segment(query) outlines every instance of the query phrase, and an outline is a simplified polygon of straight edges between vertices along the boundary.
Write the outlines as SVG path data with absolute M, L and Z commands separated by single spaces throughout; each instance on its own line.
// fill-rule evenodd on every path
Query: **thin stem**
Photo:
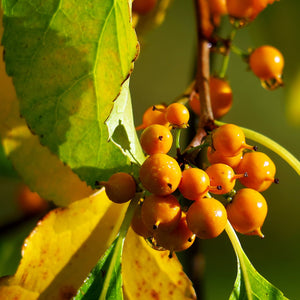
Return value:
M 247 271 L 247 267 L 245 263 L 244 257 L 244 253 L 242 247 L 236 234 L 229 221 L 228 220 L 226 225 L 225 230 L 231 242 L 235 252 L 240 265 L 244 280 L 247 297 L 248 300 L 252 300 L 253 299 L 251 291 L 251 286 Z
M 118 235 L 116 244 L 114 252 L 106 274 L 105 280 L 99 298 L 99 300 L 106 300 L 107 296 L 107 292 L 109 288 L 110 280 L 120 252 L 123 247 L 125 238 L 131 222 L 134 212 L 139 200 L 139 194 L 137 194 L 131 201 L 126 212 L 124 219 L 120 228 L 119 235 Z
M 176 128 L 175 135 L 175 143 L 177 151 L 180 151 L 180 140 L 181 132 L 181 128 Z
M 300 163 L 298 159 L 294 156 L 287 150 L 276 142 L 269 138 L 261 134 L 249 129 L 242 127 L 241 128 L 245 134 L 246 137 L 261 144 L 262 145 L 268 148 L 277 154 L 283 159 L 296 171 L 299 176 L 300 174 Z M 218 121 L 214 122 L 220 126 L 225 124 L 225 123 Z
M 232 46 L 230 48 L 232 52 L 242 57 L 243 58 L 247 57 L 249 54 L 238 47 L 234 45 L 230 45 Z

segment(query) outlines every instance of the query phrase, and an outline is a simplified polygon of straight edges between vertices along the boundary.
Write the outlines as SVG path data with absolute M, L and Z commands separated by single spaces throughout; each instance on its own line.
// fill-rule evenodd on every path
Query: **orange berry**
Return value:
M 150 192 L 157 195 L 168 195 L 174 192 L 177 188 L 180 182 L 181 178 L 181 170 L 176 160 L 168 155 L 164 154 L 157 153 L 152 155 L 147 158 L 141 166 L 139 175 L 141 182 L 146 189 Z
M 209 4 L 210 12 L 212 16 L 214 23 L 217 26 L 219 26 L 221 16 L 227 14 L 227 11 L 226 0 L 209 0 L 208 2 Z
M 207 155 L 208 161 L 212 164 L 218 163 L 222 163 L 227 165 L 234 169 L 237 167 L 241 160 L 243 155 L 243 153 L 242 151 L 237 154 L 238 155 L 232 156 L 224 156 L 222 152 L 214 150 L 209 146 L 207 149 Z
M 141 214 L 143 222 L 148 230 L 152 231 L 157 229 L 159 231 L 166 231 L 171 232 L 177 225 L 181 217 L 181 208 L 179 203 L 177 199 L 173 195 L 161 196 L 151 195 L 146 197 L 142 205 Z
M 272 80 L 276 82 L 275 87 L 282 84 L 282 75 L 284 64 L 284 58 L 281 52 L 277 48 L 270 46 L 266 45 L 255 49 L 249 56 L 249 65 L 254 74 L 259 78 L 264 81 L 272 81 Z
M 131 175 L 124 172 L 119 172 L 114 174 L 110 177 L 108 181 L 101 181 L 97 184 L 104 186 L 105 187 L 105 191 L 107 195 L 110 200 L 116 203 L 124 203 L 130 200 L 135 196 L 136 190 L 136 184 L 134 179 Z
M 144 223 L 143 222 L 141 214 L 142 205 L 137 205 L 131 223 L 131 227 L 135 233 L 145 238 L 150 238 L 152 235 L 152 231 L 148 230 Z
M 186 127 L 188 123 L 190 115 L 188 110 L 187 107 L 182 104 L 178 103 L 173 103 L 169 105 L 166 110 L 166 118 L 169 123 L 174 126 L 182 127 Z
M 214 118 L 218 119 L 225 115 L 232 107 L 232 91 L 230 86 L 227 81 L 223 79 L 215 77 L 210 77 L 210 92 L 211 104 Z M 201 112 L 201 107 L 199 97 L 196 93 L 190 98 L 189 104 L 192 110 L 199 116 Z
M 233 124 L 225 124 L 213 131 L 212 135 L 213 147 L 216 151 L 221 152 L 225 156 L 235 156 L 239 154 L 242 150 L 247 149 L 254 149 L 255 147 L 246 144 L 245 137 L 244 133 L 240 127 Z
M 143 115 L 143 119 L 142 124 L 136 127 L 136 130 L 144 129 L 153 124 L 159 124 L 165 126 L 169 126 L 169 124 L 165 116 L 165 111 L 166 107 L 164 105 L 158 104 L 148 108 L 144 113 Z
M 265 199 L 260 193 L 255 190 L 248 188 L 240 189 L 233 198 L 232 202 L 228 204 L 226 208 L 228 217 L 228 219 L 236 231 L 237 231 L 243 234 L 254 235 L 258 235 L 262 238 L 261 228 L 263 224 L 267 214 L 267 204 Z
M 236 169 L 237 173 L 244 173 L 246 172 L 248 176 L 239 179 L 241 183 L 245 186 L 256 190 L 261 192 L 267 189 L 273 182 L 277 183 L 279 179 L 275 179 L 276 168 L 273 162 L 265 153 L 259 152 L 249 152 L 245 153 L 240 163 Z
M 155 5 L 156 7 L 157 0 L 134 0 L 132 3 L 132 8 L 133 12 L 134 12 L 141 15 L 145 15 L 147 14 L 154 9 Z
M 209 188 L 210 182 L 209 178 L 206 172 L 201 169 L 195 168 L 191 168 L 184 170 L 182 173 L 182 177 L 181 181 L 179 185 L 179 189 L 182 195 L 186 198 L 190 200 L 195 200 L 207 193 Z
M 155 124 L 148 126 L 142 133 L 140 137 L 140 142 L 143 149 L 149 155 L 157 153 L 167 153 L 171 148 L 173 141 L 173 137 L 170 131 L 167 127 L 161 125 Z
M 157 244 L 165 249 L 170 251 L 171 252 L 169 257 L 172 257 L 172 252 L 175 251 L 181 251 L 185 250 L 190 247 L 193 243 L 195 239 L 195 235 L 189 228 L 187 224 L 186 215 L 183 211 L 182 214 L 178 224 L 171 232 L 158 231 L 154 236 Z
M 227 221 L 227 215 L 226 210 L 222 203 L 217 200 L 213 198 L 200 198 L 191 205 L 188 210 L 187 215 L 187 222 L 188 226 L 192 232 L 196 234 L 196 236 L 202 239 L 207 239 L 214 238 L 221 234 L 225 228 Z
M 215 194 L 225 194 L 229 192 L 234 188 L 237 177 L 238 178 L 246 176 L 244 174 L 240 174 L 236 175 L 231 167 L 225 164 L 221 163 L 217 163 L 209 166 L 206 170 L 206 172 L 210 179 L 210 183 L 211 187 L 210 186 L 209 191 Z

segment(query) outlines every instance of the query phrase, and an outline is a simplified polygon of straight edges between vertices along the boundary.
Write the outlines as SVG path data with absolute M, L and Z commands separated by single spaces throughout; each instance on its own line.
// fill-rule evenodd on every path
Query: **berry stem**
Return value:
M 247 297 L 248 300 L 253 300 L 251 289 L 251 286 L 249 278 L 247 271 L 247 269 L 244 258 L 244 252 L 241 245 L 239 240 L 234 230 L 229 221 L 227 221 L 227 226 L 226 224 L 225 230 L 231 242 L 237 257 L 238 264 L 240 265 L 242 273 L 246 291 Z
M 175 143 L 177 151 L 179 151 L 180 154 L 180 142 L 181 128 L 177 128 L 175 132 Z
M 232 52 L 242 57 L 243 58 L 247 58 L 249 55 L 250 54 L 244 51 L 238 47 L 234 45 L 230 45 L 232 46 L 230 48 Z
M 120 228 L 114 252 L 112 256 L 111 261 L 108 268 L 103 286 L 101 293 L 99 297 L 99 300 L 106 300 L 108 295 L 107 294 L 109 287 L 110 282 L 112 277 L 118 256 L 123 249 L 125 238 L 129 229 L 134 212 L 140 198 L 140 194 L 136 194 L 136 196 L 131 200 L 126 212 L 125 216 Z
M 296 171 L 299 176 L 300 174 L 300 163 L 298 159 L 294 156 L 287 150 L 276 142 L 269 138 L 261 134 L 249 129 L 242 127 L 241 128 L 245 134 L 246 137 L 254 141 L 259 143 L 264 146 L 268 148 L 277 154 L 283 159 Z M 215 124 L 219 126 L 226 124 L 224 123 L 219 121 L 215 121 Z

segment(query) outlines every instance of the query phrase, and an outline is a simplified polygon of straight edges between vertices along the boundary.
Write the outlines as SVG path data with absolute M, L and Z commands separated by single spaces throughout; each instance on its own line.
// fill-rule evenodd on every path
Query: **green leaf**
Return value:
M 55 0 L 44 1 L 36 0 L 3 0 L 4 16 L 4 32 L 2 40 L 5 50 L 6 71 L 13 79 L 17 95 L 20 101 L 20 110 L 32 132 L 38 135 L 41 143 L 45 145 L 84 180 L 93 187 L 96 180 L 104 180 L 117 170 L 128 169 L 130 160 L 115 143 L 108 143 L 109 133 L 105 122 L 113 111 L 114 102 L 122 92 L 129 93 L 127 84 L 124 88 L 123 84 L 130 74 L 138 51 L 136 35 L 131 23 L 130 5 L 128 0 L 87 1 Z M 134 126 L 125 128 L 129 136 L 128 131 L 134 131 Z M 126 108 L 131 105 L 129 99 Z
M 116 239 L 101 259 L 94 268 L 78 292 L 74 300 L 85 300 L 98 299 L 104 284 L 106 274 L 112 259 L 113 254 L 116 249 L 116 245 L 117 239 Z M 120 273 L 121 271 L 121 253 L 119 248 L 118 259 L 117 263 L 115 266 L 114 275 L 110 283 L 110 294 L 107 299 L 123 299 L 122 290 L 122 278 Z
M 237 257 L 238 269 L 237 277 L 234 286 L 233 290 L 230 296 L 229 300 L 250 300 L 254 299 L 261 300 L 274 299 L 278 300 L 283 299 L 289 299 L 284 296 L 282 292 L 269 282 L 262 276 L 258 273 L 249 260 L 244 252 L 236 235 L 229 221 L 225 229 L 230 239 L 234 249 Z

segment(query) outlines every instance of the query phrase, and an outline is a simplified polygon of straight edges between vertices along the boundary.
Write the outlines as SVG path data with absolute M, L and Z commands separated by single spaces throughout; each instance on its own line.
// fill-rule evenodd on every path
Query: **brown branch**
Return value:
M 210 21 L 210 15 L 209 8 L 207 0 L 195 0 L 196 17 L 197 27 L 197 42 L 198 46 L 197 55 L 197 68 L 196 77 L 195 90 L 199 95 L 201 110 L 200 120 L 198 128 L 195 136 L 188 147 L 193 147 L 198 146 L 206 135 L 206 130 L 211 130 L 214 126 L 214 119 L 211 105 L 210 96 L 209 80 L 210 76 L 210 46 L 209 39 L 211 35 L 213 30 L 213 26 Z

